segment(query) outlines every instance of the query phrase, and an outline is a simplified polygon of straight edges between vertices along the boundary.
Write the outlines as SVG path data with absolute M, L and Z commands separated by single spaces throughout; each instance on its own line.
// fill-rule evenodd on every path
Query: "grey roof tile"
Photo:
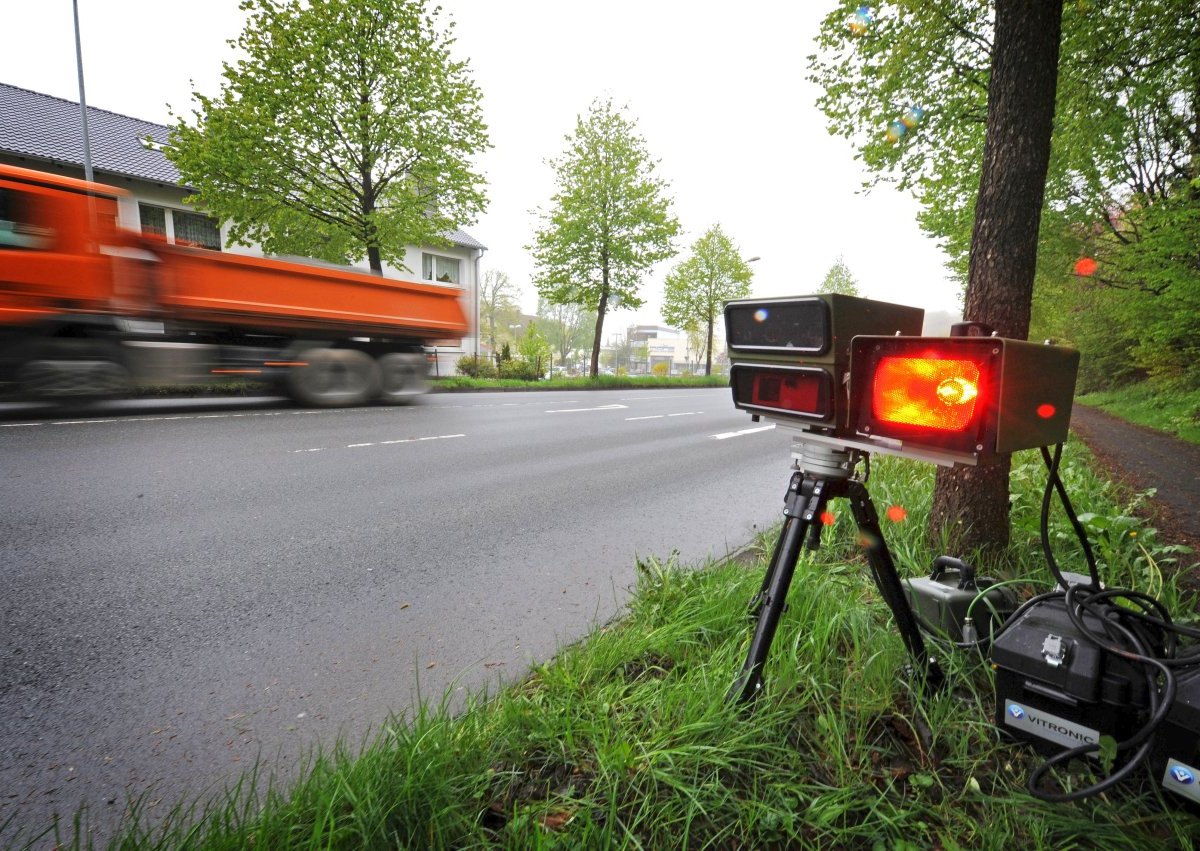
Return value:
M 0 82 L 0 150 L 83 167 L 83 148 L 79 104 Z M 88 107 L 88 121 L 93 170 L 160 183 L 178 184 L 180 178 L 178 172 L 159 150 L 146 147 L 142 140 L 149 136 L 160 142 L 166 141 L 168 127 L 92 107 Z

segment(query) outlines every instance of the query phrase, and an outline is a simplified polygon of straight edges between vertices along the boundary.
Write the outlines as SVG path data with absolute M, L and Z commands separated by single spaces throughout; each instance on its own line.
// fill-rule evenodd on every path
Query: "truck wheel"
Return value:
M 346 349 L 312 349 L 301 353 L 299 359 L 305 362 L 306 366 L 293 368 L 288 377 L 288 390 L 291 397 L 301 404 L 318 407 L 356 406 L 374 398 L 379 393 L 381 371 L 373 359 L 361 351 Z
M 381 356 L 378 361 L 381 378 L 380 401 L 386 404 L 406 404 L 428 391 L 428 383 L 425 373 L 425 359 L 422 354 L 410 353 L 394 353 Z
M 46 360 L 29 361 L 18 371 L 17 380 L 23 394 L 27 397 L 43 401 L 60 401 L 68 399 L 80 401 L 110 398 L 126 394 L 132 385 L 131 377 L 125 367 L 110 360 Z

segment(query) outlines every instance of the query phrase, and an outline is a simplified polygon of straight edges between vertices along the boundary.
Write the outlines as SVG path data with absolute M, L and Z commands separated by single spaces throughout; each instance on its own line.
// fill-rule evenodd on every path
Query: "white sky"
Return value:
M 663 278 L 707 228 L 718 221 L 754 264 L 754 296 L 814 293 L 836 257 L 843 256 L 864 295 L 937 310 L 958 311 L 959 291 L 943 271 L 944 254 L 916 227 L 916 202 L 886 187 L 859 194 L 863 176 L 847 142 L 828 135 L 805 70 L 819 21 L 830 4 L 813 0 L 604 0 L 440 0 L 456 27 L 456 57 L 466 58 L 481 90 L 494 148 L 481 161 L 489 181 L 490 208 L 468 231 L 488 247 L 481 268 L 504 270 L 523 291 L 522 306 L 531 313 L 537 303 L 527 251 L 537 219 L 531 211 L 548 205 L 555 183 L 545 159 L 559 156 L 579 114 L 599 95 L 627 105 L 671 189 L 683 231 L 680 255 L 656 268 L 643 284 L 644 309 L 618 312 L 606 321 L 606 332 L 633 322 L 658 323 Z M 178 114 L 190 110 L 192 87 L 210 95 L 219 91 L 221 61 L 234 55 L 225 42 L 238 36 L 244 20 L 236 0 L 182 3 L 165 0 L 78 0 L 88 105 L 165 124 L 170 104 Z M 78 98 L 71 0 L 0 1 L 6 46 L 0 52 L 0 81 L 68 99 Z

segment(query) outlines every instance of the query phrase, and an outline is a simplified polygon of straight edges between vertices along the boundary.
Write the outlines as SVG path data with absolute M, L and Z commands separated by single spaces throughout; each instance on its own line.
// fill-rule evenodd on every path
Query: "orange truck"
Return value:
M 193 384 L 235 376 L 271 383 L 302 405 L 347 406 L 373 402 L 402 404 L 427 389 L 425 346 L 464 336 L 469 330 L 459 289 L 382 277 L 347 268 L 231 254 L 167 243 L 163 238 L 121 226 L 121 216 L 133 207 L 127 193 L 113 187 L 0 164 L 0 384 L 22 398 L 55 399 L 120 395 L 138 386 Z

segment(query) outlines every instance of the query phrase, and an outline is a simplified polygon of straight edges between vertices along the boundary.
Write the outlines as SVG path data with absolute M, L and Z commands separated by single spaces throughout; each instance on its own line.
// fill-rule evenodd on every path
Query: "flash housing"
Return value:
M 970 456 L 976 461 L 1014 451 L 1059 443 L 1067 438 L 1079 360 L 1077 349 L 996 337 L 915 338 L 866 336 L 855 339 L 852 344 L 850 390 L 851 404 L 850 423 L 855 433 L 874 439 Z

